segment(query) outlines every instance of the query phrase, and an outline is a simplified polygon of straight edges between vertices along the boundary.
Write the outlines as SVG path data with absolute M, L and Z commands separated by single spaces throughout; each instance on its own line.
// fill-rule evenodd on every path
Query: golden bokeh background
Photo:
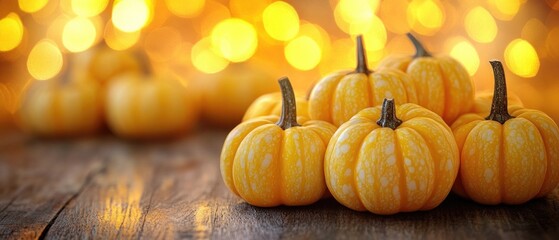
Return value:
M 354 37 L 363 34 L 370 66 L 374 66 L 384 57 L 394 54 L 414 54 L 413 47 L 404 34 L 413 32 L 432 53 L 449 54 L 461 62 L 475 81 L 477 92 L 493 88 L 493 77 L 488 60 L 499 59 L 505 63 L 509 89 L 521 98 L 527 107 L 542 110 L 558 121 L 559 83 L 556 79 L 559 65 L 559 0 L 456 0 L 451 1 L 429 0 L 309 0 L 303 1 L 187 0 L 0 0 L 0 119 L 6 119 L 17 110 L 19 97 L 31 80 L 48 80 L 58 75 L 63 69 L 70 55 L 86 53 L 102 43 L 115 50 L 144 49 L 155 69 L 168 69 L 190 81 L 203 81 L 205 75 L 218 74 L 235 63 L 248 62 L 275 77 L 289 76 L 295 88 L 305 91 L 316 81 L 332 71 L 355 67 Z

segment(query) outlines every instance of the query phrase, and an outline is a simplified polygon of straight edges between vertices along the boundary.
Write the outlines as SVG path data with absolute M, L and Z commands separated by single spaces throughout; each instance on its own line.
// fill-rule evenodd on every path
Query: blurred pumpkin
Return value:
M 245 114 L 242 121 L 246 121 L 257 117 L 273 115 L 278 116 L 281 114 L 282 106 L 282 97 L 281 92 L 276 92 L 263 95 L 258 98 L 250 105 Z M 297 107 L 297 116 L 305 117 L 308 118 L 308 102 L 306 98 L 305 94 L 295 92 L 295 99 Z
M 113 78 L 120 74 L 131 72 L 135 72 L 138 73 L 143 71 L 146 66 L 141 65 L 147 61 L 138 59 L 148 57 L 128 51 L 118 51 L 104 46 L 100 46 L 92 49 L 93 53 L 88 66 L 88 70 L 92 77 L 98 81 L 103 85 Z
M 312 89 L 309 99 L 309 116 L 313 119 L 326 121 L 338 126 L 350 119 L 353 115 L 365 108 L 382 104 L 383 99 L 388 98 L 395 98 L 398 104 L 407 103 L 417 103 L 418 97 L 416 93 L 415 86 L 412 81 L 406 74 L 399 70 L 395 69 L 385 69 L 374 72 L 368 69 L 364 46 L 362 36 L 357 36 L 357 68 L 353 71 L 342 71 L 333 73 L 321 79 Z
M 324 121 L 308 120 L 304 118 L 297 118 L 295 98 L 290 82 L 286 77 L 279 80 L 283 99 L 281 116 L 271 116 L 251 119 L 240 124 L 231 131 L 225 140 L 221 154 L 221 174 L 227 186 L 231 191 L 251 204 L 256 206 L 267 207 L 282 205 L 307 205 L 317 201 L 327 194 L 326 186 L 324 180 L 324 153 L 328 142 L 335 130 L 334 126 Z
M 41 136 L 54 137 L 74 136 L 92 133 L 99 130 L 103 123 L 102 108 L 102 98 L 100 88 L 97 82 L 89 80 L 71 79 L 77 77 L 71 73 L 70 66 L 68 66 L 59 79 L 55 79 L 40 81 L 35 81 L 28 87 L 21 100 L 21 106 L 18 112 L 18 121 L 24 130 Z
M 499 61 L 490 61 L 494 71 L 495 89 L 491 110 L 488 116 L 474 113 L 464 115 L 457 119 L 452 127 L 461 155 L 461 165 L 459 174 L 453 189 L 457 194 L 483 204 L 520 204 L 535 198 L 542 197 L 552 192 L 559 182 L 559 130 L 555 122 L 543 112 L 519 107 L 507 108 L 506 82 L 502 65 Z
M 191 88 L 185 87 L 177 76 L 170 74 L 155 75 L 132 73 L 118 76 L 108 84 L 105 103 L 107 123 L 112 131 L 121 137 L 142 139 L 155 138 L 171 137 L 182 133 L 193 128 L 196 122 L 198 114 L 196 94 L 189 94 Z
M 201 103 L 202 113 L 205 120 L 212 125 L 228 128 L 233 127 L 242 121 L 244 113 L 255 99 L 264 94 L 274 92 L 275 89 L 272 78 L 264 72 L 245 63 L 241 64 L 233 64 L 228 66 L 228 68 L 219 73 L 212 75 L 207 78 L 202 80 L 201 86 L 204 90 Z
M 379 63 L 379 69 L 398 69 L 408 73 L 416 87 L 419 105 L 420 105 L 442 116 L 446 123 L 450 124 L 460 115 L 469 111 L 474 103 L 474 87 L 473 82 L 465 68 L 456 60 L 448 56 L 432 56 L 412 34 L 408 33 L 407 35 L 416 49 L 415 56 L 389 57 Z
M 491 107 L 493 99 L 493 92 L 489 92 L 487 91 L 485 92 L 477 93 L 475 99 L 474 105 L 471 111 L 471 112 L 480 114 L 483 113 L 489 114 Z M 511 93 L 507 93 L 507 100 L 509 107 L 512 105 L 514 106 L 523 107 L 523 103 L 520 98 L 516 95 Z
M 459 168 L 458 148 L 450 130 L 440 116 L 415 104 L 403 104 L 396 108 L 393 99 L 386 99 L 382 106 L 362 110 L 339 128 L 332 137 L 326 151 L 324 167 L 327 186 L 334 197 L 343 205 L 357 211 L 368 211 L 378 214 L 390 214 L 433 209 L 443 201 L 451 190 Z

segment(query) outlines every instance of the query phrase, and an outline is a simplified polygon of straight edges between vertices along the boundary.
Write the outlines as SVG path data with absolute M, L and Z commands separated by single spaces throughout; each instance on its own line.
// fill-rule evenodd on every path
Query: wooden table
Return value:
M 0 133 L 0 239 L 37 239 L 49 238 L 60 239 L 95 238 L 99 239 L 132 238 L 156 239 L 183 238 L 249 239 L 310 238 L 427 238 L 453 239 L 458 238 L 504 238 L 509 239 L 539 238 L 559 239 L 559 191 L 544 199 L 535 200 L 520 206 L 483 206 L 451 196 L 441 206 L 431 211 L 382 216 L 349 210 L 332 199 L 323 200 L 311 206 L 264 208 L 250 206 L 234 195 L 226 188 L 220 176 L 219 155 L 226 131 L 201 130 L 191 135 L 174 141 L 148 143 L 124 141 L 108 135 L 78 140 L 38 140 L 16 132 Z

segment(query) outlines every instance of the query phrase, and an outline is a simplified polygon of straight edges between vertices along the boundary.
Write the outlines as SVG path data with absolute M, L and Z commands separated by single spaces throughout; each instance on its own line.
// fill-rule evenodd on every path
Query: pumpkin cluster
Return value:
M 324 197 L 332 196 L 339 202 L 350 209 L 381 214 L 427 210 L 437 207 L 451 191 L 461 196 L 482 204 L 520 204 L 548 194 L 559 184 L 559 129 L 554 121 L 543 112 L 524 108 L 520 99 L 513 95 L 507 96 L 504 70 L 500 61 L 490 61 L 494 72 L 495 89 L 493 93 L 481 93 L 476 96 L 473 83 L 463 66 L 449 56 L 435 56 L 428 52 L 413 35 L 407 34 L 416 49 L 416 55 L 405 57 L 390 57 L 383 60 L 376 71 L 368 69 L 362 37 L 357 36 L 357 66 L 355 70 L 338 71 L 324 77 L 311 90 L 307 98 L 301 94 L 295 94 L 287 78 L 279 79 L 281 92 L 260 96 L 248 109 L 241 123 L 229 133 L 224 143 L 221 155 L 221 173 L 228 188 L 250 204 L 263 207 L 283 205 L 305 205 L 313 203 Z

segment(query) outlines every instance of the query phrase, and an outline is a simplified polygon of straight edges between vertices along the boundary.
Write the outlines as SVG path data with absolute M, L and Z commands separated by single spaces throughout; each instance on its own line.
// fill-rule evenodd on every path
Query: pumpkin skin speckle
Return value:
M 418 103 L 418 97 L 415 89 L 415 85 L 409 77 L 401 71 L 396 69 L 386 69 L 373 72 L 367 68 L 362 36 L 357 36 L 357 45 L 358 67 L 353 71 L 339 71 L 326 76 L 317 83 L 312 90 L 309 99 L 309 114 L 312 119 L 323 120 L 339 126 L 348 120 L 355 114 L 364 108 L 371 107 L 382 104 L 384 98 L 394 98 L 398 104 L 407 103 Z
M 284 93 L 281 117 L 274 116 L 262 117 L 249 120 L 240 124 L 231 131 L 225 140 L 220 159 L 221 174 L 228 188 L 250 204 L 262 207 L 269 207 L 281 205 L 305 205 L 312 204 L 328 194 L 324 178 L 324 153 L 328 142 L 335 130 L 334 126 L 324 121 L 308 120 L 302 117 L 296 118 L 296 108 L 294 95 L 288 80 L 285 78 L 280 80 L 283 92 L 289 91 L 291 93 Z
M 457 194 L 479 203 L 493 205 L 502 203 L 509 204 L 520 204 L 535 198 L 542 197 L 550 193 L 559 184 L 559 131 L 555 122 L 544 113 L 536 110 L 527 109 L 517 106 L 507 108 L 506 86 L 502 64 L 497 61 L 491 61 L 495 74 L 495 84 L 496 88 L 490 114 L 466 114 L 457 119 L 452 127 L 461 155 L 461 168 L 453 190 Z
M 401 124 L 383 127 L 376 122 L 381 116 L 386 103 L 381 107 L 367 108 L 361 111 L 340 127 L 333 136 L 327 148 L 325 159 L 325 175 L 328 188 L 334 197 L 341 203 L 347 207 L 358 211 L 368 211 L 378 214 L 391 214 L 421 210 L 429 210 L 439 205 L 446 197 L 450 191 L 458 171 L 459 165 L 458 150 L 450 129 L 438 115 L 426 109 L 415 104 L 404 104 L 397 107 L 395 115 L 401 120 Z

